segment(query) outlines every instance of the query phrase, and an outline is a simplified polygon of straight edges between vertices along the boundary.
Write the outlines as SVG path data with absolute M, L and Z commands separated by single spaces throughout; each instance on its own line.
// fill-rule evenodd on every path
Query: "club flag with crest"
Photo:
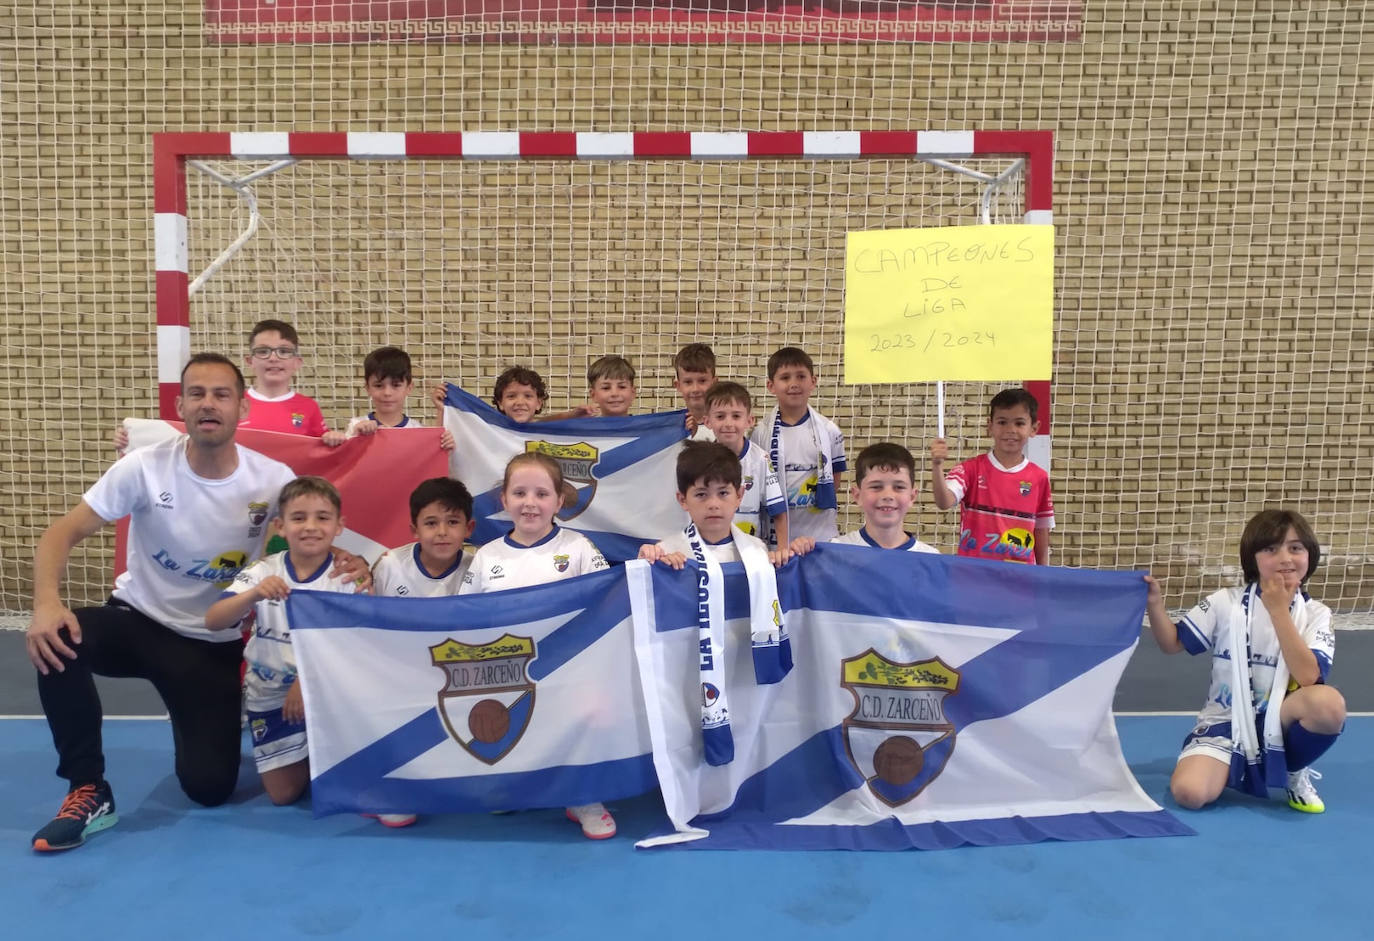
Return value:
M 412 490 L 425 479 L 446 475 L 447 457 L 439 446 L 440 428 L 425 428 L 416 430 L 381 429 L 373 435 L 350 438 L 337 447 L 328 447 L 315 437 L 241 428 L 236 433 L 236 443 L 288 465 L 298 475 L 319 475 L 331 481 L 340 492 L 345 528 L 336 544 L 373 562 L 387 549 L 412 542 L 408 499 Z M 129 451 L 184 433 L 184 424 L 176 421 L 125 419 L 124 426 L 129 434 Z M 122 571 L 127 520 L 117 527 L 117 563 Z
M 286 605 L 306 704 L 314 813 L 431 813 L 561 807 L 622 798 L 650 791 L 656 784 L 634 655 L 628 591 L 623 566 L 570 579 L 512 591 L 439 598 L 403 598 L 292 591 Z
M 702 760 L 695 573 L 637 561 L 626 564 L 634 613 L 636 647 L 657 774 L 673 830 L 645 840 L 640 846 L 680 843 L 701 848 L 906 849 L 1192 833 L 1143 792 L 1124 760 L 1111 711 L 1116 685 L 1138 639 L 1147 592 L 1141 575 L 1013 565 L 938 555 L 825 544 L 778 571 L 778 589 L 792 641 L 794 669 L 777 685 L 753 682 L 746 583 L 740 565 L 726 565 L 726 678 L 736 759 L 718 767 Z
M 636 557 L 640 546 L 681 530 L 688 520 L 676 501 L 676 456 L 686 435 L 684 410 L 618 418 L 598 417 L 518 424 L 471 394 L 449 383 L 444 412 L 444 426 L 453 434 L 456 446 L 450 457 L 450 475 L 462 481 L 474 495 L 476 528 L 471 541 L 479 545 L 508 533 L 511 524 L 501 505 L 500 490 L 507 462 L 519 453 L 542 452 L 559 463 L 565 481 L 577 494 L 558 514 L 559 524 L 579 531 L 593 541 L 607 559 L 618 562 Z

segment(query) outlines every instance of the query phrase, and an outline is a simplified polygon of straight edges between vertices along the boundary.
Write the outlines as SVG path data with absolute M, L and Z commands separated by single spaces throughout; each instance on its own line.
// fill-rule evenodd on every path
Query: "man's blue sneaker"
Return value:
M 98 784 L 88 784 L 75 788 L 68 793 L 57 815 L 33 836 L 33 850 L 46 852 L 66 850 L 82 845 L 88 836 L 113 826 L 118 820 L 111 788 L 107 782 L 102 781 Z

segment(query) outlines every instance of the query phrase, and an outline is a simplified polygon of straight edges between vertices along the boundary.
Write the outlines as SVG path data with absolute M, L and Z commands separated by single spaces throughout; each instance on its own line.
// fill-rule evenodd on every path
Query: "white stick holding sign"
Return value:
M 937 437 L 943 439 L 945 435 L 944 418 L 944 392 L 943 381 L 937 381 Z

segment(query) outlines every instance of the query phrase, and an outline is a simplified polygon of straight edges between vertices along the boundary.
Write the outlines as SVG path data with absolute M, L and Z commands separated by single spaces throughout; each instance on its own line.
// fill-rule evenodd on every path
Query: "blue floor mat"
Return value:
M 29 836 L 54 813 L 63 795 L 46 726 L 37 720 L 0 720 L 0 752 L 8 757 L 0 777 L 0 904 L 9 938 L 377 938 L 461 932 L 465 941 L 504 938 L 605 938 L 643 933 L 654 940 L 745 936 L 834 939 L 837 931 L 988 938 L 1229 938 L 1247 932 L 1231 921 L 1238 909 L 1267 938 L 1318 932 L 1327 939 L 1371 937 L 1367 914 L 1355 904 L 1368 892 L 1362 847 L 1374 841 L 1374 811 L 1362 788 L 1374 771 L 1374 718 L 1356 718 L 1320 766 L 1326 815 L 1293 813 L 1278 798 L 1267 802 L 1228 794 L 1214 807 L 1197 814 L 1179 810 L 1164 796 L 1177 748 L 1191 721 L 1181 717 L 1121 717 L 1118 722 L 1127 758 L 1145 790 L 1197 830 L 1199 836 L 897 853 L 636 851 L 631 843 L 663 820 L 657 794 L 614 805 L 621 835 L 609 841 L 589 842 L 557 811 L 424 818 L 410 829 L 391 831 L 370 820 L 341 815 L 315 821 L 306 803 L 286 809 L 270 806 L 247 759 L 232 803 L 215 809 L 192 808 L 171 774 L 170 732 L 164 721 L 108 720 L 105 747 L 121 822 L 74 852 L 47 855 L 30 851 Z

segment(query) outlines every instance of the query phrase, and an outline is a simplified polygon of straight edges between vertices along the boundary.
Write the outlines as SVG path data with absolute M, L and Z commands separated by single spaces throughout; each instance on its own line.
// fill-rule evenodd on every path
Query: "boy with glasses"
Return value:
M 299 351 L 299 341 L 297 331 L 285 321 L 269 319 L 257 323 L 250 332 L 249 349 L 245 362 L 254 372 L 253 385 L 247 391 L 248 414 L 240 422 L 239 427 L 321 437 L 328 431 L 317 401 L 292 390 L 292 378 L 303 364 Z
M 292 377 L 303 364 L 299 351 L 298 335 L 294 327 L 284 321 L 269 319 L 258 322 L 250 332 L 249 349 L 243 362 L 255 372 L 253 386 L 248 388 L 244 402 L 246 413 L 237 427 L 322 437 L 328 430 L 316 401 L 291 389 Z M 129 443 L 128 431 L 121 424 L 115 431 L 114 442 L 116 452 L 122 455 Z

